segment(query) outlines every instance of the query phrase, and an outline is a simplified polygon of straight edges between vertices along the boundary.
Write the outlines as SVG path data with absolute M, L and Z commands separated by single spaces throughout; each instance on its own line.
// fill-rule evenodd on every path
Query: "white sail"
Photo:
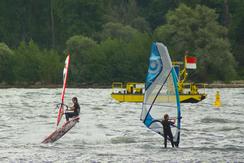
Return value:
M 178 90 L 178 81 L 176 73 L 174 69 L 166 46 L 161 43 L 152 43 L 151 54 L 149 60 L 149 66 L 145 84 L 145 92 L 143 104 L 142 108 L 141 119 L 146 126 L 161 135 L 163 135 L 163 127 L 161 123 L 163 119 L 164 114 L 168 113 L 171 117 L 175 117 L 177 121 L 176 126 L 171 130 L 174 134 L 174 140 L 177 147 L 179 143 L 180 134 L 181 118 L 180 104 Z

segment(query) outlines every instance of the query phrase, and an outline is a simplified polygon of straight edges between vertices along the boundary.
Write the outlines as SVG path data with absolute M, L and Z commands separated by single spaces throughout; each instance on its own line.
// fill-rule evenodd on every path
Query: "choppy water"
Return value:
M 212 105 L 216 89 L 207 89 L 208 98 L 200 103 L 196 104 L 182 104 L 182 131 L 180 148 L 176 149 L 169 148 L 164 150 L 162 137 L 152 132 L 143 125 L 139 118 L 141 110 L 141 104 L 131 103 L 118 103 L 110 98 L 111 89 L 68 89 L 66 95 L 66 103 L 70 104 L 72 96 L 77 96 L 81 106 L 81 117 L 80 122 L 69 132 L 65 136 L 55 143 L 46 145 L 39 143 L 55 129 L 55 123 L 57 111 L 55 105 L 59 100 L 61 89 L 0 89 L 0 162 L 127 162 L 203 162 L 244 162 L 244 89 L 220 89 L 222 104 L 221 109 L 214 109 Z

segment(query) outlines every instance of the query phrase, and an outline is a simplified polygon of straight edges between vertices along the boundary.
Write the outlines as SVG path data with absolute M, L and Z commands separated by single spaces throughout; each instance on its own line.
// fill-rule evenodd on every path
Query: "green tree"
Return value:
M 55 32 L 57 41 L 60 45 L 64 45 L 65 41 L 70 37 L 75 35 L 79 35 L 92 36 L 96 31 L 100 31 L 102 29 L 102 25 L 104 22 L 104 12 L 105 12 L 102 7 L 103 3 L 102 1 L 86 0 L 56 0 L 54 3 L 54 10 L 55 28 Z
M 148 23 L 149 21 L 150 26 L 153 30 L 159 26 L 160 25 L 165 24 L 166 20 L 165 21 L 165 16 L 168 11 L 174 9 L 178 6 L 179 2 L 178 0 L 145 0 L 141 1 L 137 0 L 137 3 L 140 8 L 141 15 L 145 18 Z
M 141 17 L 137 17 L 131 22 L 131 26 L 141 32 L 145 32 L 150 33 L 151 31 L 149 23 L 147 22 L 145 18 Z
M 41 47 L 50 47 L 51 43 L 51 37 L 50 18 L 50 14 L 49 10 L 50 6 L 49 0 L 34 1 L 24 0 L 19 1 L 13 0 L 4 0 L 0 2 L 0 38 L 5 42 L 11 47 L 17 47 L 21 41 L 27 41 L 34 40 Z
M 40 59 L 40 80 L 42 84 L 61 84 L 63 79 L 63 73 L 64 61 L 59 58 L 61 58 L 59 54 L 54 50 L 44 50 L 39 54 L 41 54 Z
M 0 43 L 0 62 L 1 60 L 0 65 L 0 82 L 11 82 L 13 80 L 12 65 L 12 61 L 13 51 L 4 43 Z
M 107 22 L 115 22 L 130 25 L 133 20 L 137 17 L 139 13 L 139 9 L 138 9 L 136 0 L 121 0 L 117 1 L 111 0 L 105 0 L 104 2 L 103 0 L 105 11 L 106 9 L 106 13 L 105 17 Z
M 150 54 L 150 50 L 152 41 L 152 39 L 150 35 L 146 33 L 138 33 L 134 35 L 134 37 L 127 43 L 126 50 L 127 58 L 129 61 L 128 70 L 128 75 L 121 81 L 137 81 L 144 82 L 145 80 L 146 75 L 148 67 L 148 59 Z
M 150 50 L 151 38 L 147 34 L 136 32 L 131 37 L 129 41 L 117 38 L 110 38 L 103 40 L 100 44 L 90 51 L 89 64 L 87 67 L 90 71 L 87 71 L 88 80 L 94 83 L 105 83 L 109 84 L 113 81 L 144 81 L 147 68 L 148 59 L 148 55 Z
M 88 63 L 87 68 L 90 71 L 87 71 L 87 75 L 85 76 L 89 77 L 88 80 L 89 81 L 93 83 L 108 83 L 112 80 L 118 80 L 119 76 L 121 80 L 121 76 L 125 74 L 122 71 L 121 65 L 124 60 L 124 54 L 125 56 L 124 47 L 124 42 L 117 39 L 113 39 L 109 38 L 100 43 L 96 48 L 92 49 L 91 49 Z
M 103 27 L 103 31 L 101 33 L 101 39 L 104 40 L 107 38 L 115 38 L 121 40 L 128 41 L 132 39 L 134 34 L 138 32 L 137 30 L 128 25 L 124 25 L 120 23 L 117 23 L 110 22 L 106 23 Z
M 139 8 L 138 3 L 136 0 L 122 0 L 118 1 L 110 0 L 105 0 L 104 2 L 103 0 L 105 10 L 106 12 L 105 17 L 104 15 L 106 22 L 108 22 L 119 23 L 132 26 L 134 28 L 142 32 L 151 32 L 150 25 L 142 15 Z
M 173 56 L 173 58 L 178 60 L 182 60 L 185 51 L 190 51 L 190 53 L 198 58 L 198 66 L 197 73 L 198 71 L 197 79 L 202 80 L 209 81 L 218 79 L 219 80 L 230 80 L 234 78 L 236 74 L 235 69 L 235 61 L 233 56 L 230 50 L 230 45 L 229 41 L 227 37 L 227 29 L 221 25 L 216 21 L 218 17 L 214 10 L 207 7 L 198 5 L 192 9 L 182 3 L 176 10 L 168 12 L 167 17 L 167 24 L 159 27 L 155 30 L 154 35 L 156 40 L 164 42 L 169 48 L 170 52 Z
M 86 79 L 86 71 L 90 71 L 86 68 L 86 66 L 88 63 L 89 53 L 90 55 L 89 50 L 95 47 L 96 47 L 96 42 L 90 38 L 80 35 L 75 35 L 77 36 L 73 36 L 66 41 L 66 45 L 69 52 L 71 56 L 71 71 L 70 78 L 75 81 L 78 82 L 84 82 Z
M 232 14 L 230 26 L 230 31 L 229 35 L 231 40 L 233 52 L 237 62 L 238 66 L 238 73 L 240 78 L 243 79 L 244 79 L 244 57 L 243 53 L 244 49 L 244 27 L 243 29 L 244 23 L 244 1 L 240 0 L 235 0 L 237 1 L 229 1 L 230 5 L 230 11 Z
M 14 58 L 14 65 L 13 70 L 17 81 L 21 83 L 28 84 L 33 84 L 41 80 L 40 71 L 40 61 L 41 51 L 37 45 L 31 40 L 27 45 L 25 42 L 21 42 L 19 46 L 15 51 Z

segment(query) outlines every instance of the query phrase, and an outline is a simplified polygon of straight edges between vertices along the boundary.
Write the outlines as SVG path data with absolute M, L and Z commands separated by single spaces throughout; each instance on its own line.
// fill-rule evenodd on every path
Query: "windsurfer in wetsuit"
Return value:
M 73 106 L 71 106 L 69 110 L 68 108 L 65 112 L 66 121 L 69 121 L 69 118 L 71 118 L 79 115 L 80 111 L 80 108 L 77 97 L 74 97 L 72 98 Z
M 172 147 L 174 147 L 173 137 L 170 125 L 174 125 L 175 123 L 175 119 L 171 119 L 169 119 L 169 115 L 167 114 L 164 115 L 164 120 L 162 120 L 163 129 L 164 135 L 164 145 L 166 149 L 167 147 L 167 138 L 168 136 L 171 143 Z M 171 120 L 172 120 L 174 121 L 172 122 Z

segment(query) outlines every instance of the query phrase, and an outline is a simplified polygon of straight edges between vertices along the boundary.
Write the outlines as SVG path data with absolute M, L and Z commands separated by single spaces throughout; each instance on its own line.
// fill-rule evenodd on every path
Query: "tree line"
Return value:
M 0 83 L 15 84 L 62 84 L 62 73 L 65 57 L 69 51 L 71 56 L 70 75 L 69 82 L 76 84 L 109 84 L 113 81 L 144 81 L 147 71 L 151 42 L 156 41 L 162 42 L 168 47 L 172 60 L 182 61 L 187 50 L 191 56 L 196 56 L 198 60 L 198 69 L 191 72 L 193 81 L 210 82 L 217 80 L 228 81 L 235 79 L 243 79 L 244 71 L 244 59 L 242 53 L 244 39 L 242 26 L 244 18 L 244 2 L 240 0 L 231 1 L 225 0 L 175 0 L 171 1 L 165 0 L 146 0 L 142 1 L 136 0 L 104 0 L 100 1 L 94 0 L 49 0 L 27 1 L 5 0 L 0 2 L 0 20 Z

